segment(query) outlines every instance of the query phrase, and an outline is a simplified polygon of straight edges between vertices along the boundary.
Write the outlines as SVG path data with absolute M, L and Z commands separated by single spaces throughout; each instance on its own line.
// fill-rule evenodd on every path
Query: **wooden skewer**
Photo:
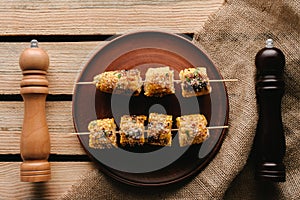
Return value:
M 218 129 L 229 128 L 229 126 L 227 125 L 223 126 L 219 126 L 205 127 L 209 130 L 214 129 Z
M 208 82 L 212 83 L 213 82 L 236 82 L 239 80 L 237 79 L 222 79 L 218 80 L 209 80 Z M 80 85 L 86 85 L 95 84 L 95 82 L 78 82 L 75 84 Z M 172 82 L 176 82 L 180 83 L 182 81 L 180 80 L 175 80 Z
M 225 126 L 227 125 L 223 126 L 217 126 L 205 127 L 209 130 L 214 129 L 218 129 L 229 128 L 229 126 Z M 70 133 L 70 135 L 88 135 L 91 133 L 89 132 L 83 132 L 79 133 Z M 171 129 L 171 131 L 177 131 L 180 129 Z M 120 133 L 120 131 L 116 131 L 116 133 Z M 145 132 L 148 132 L 148 130 L 145 130 Z
M 209 80 L 210 84 L 212 82 L 236 82 L 239 80 L 237 79 L 222 79 L 220 80 Z
M 87 85 L 96 84 L 93 82 L 78 82 L 75 84 L 80 85 Z

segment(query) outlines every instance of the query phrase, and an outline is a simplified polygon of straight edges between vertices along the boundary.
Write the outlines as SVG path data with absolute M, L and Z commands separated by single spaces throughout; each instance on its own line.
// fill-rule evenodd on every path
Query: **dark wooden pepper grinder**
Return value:
M 49 64 L 49 58 L 47 53 L 42 49 L 38 47 L 38 42 L 32 39 L 30 48 L 25 49 L 21 55 L 19 61 L 20 67 L 23 72 L 23 78 L 21 82 L 21 87 L 20 92 L 24 100 L 24 116 L 20 147 L 20 151 L 23 161 L 20 168 L 21 181 L 28 182 L 42 182 L 50 180 L 51 176 L 50 165 L 48 159 L 50 152 L 50 136 L 49 136 L 45 110 L 46 98 L 48 94 L 48 81 L 46 78 L 46 74 Z
M 255 175 L 257 180 L 267 180 L 277 182 L 285 182 L 285 168 L 283 161 L 286 147 L 281 114 L 281 102 L 284 91 L 284 86 L 283 75 L 285 63 L 285 57 L 281 50 L 274 47 L 272 39 L 268 39 L 266 42 L 266 47 L 260 50 L 257 54 L 255 59 L 255 63 L 257 71 L 256 82 L 256 92 L 259 114 L 259 118 L 256 133 L 255 143 L 256 173 Z

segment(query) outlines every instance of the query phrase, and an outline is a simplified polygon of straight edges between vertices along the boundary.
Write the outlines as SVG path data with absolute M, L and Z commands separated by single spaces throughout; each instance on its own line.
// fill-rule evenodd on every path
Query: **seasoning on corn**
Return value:
M 94 120 L 90 122 L 88 126 L 88 130 L 90 131 L 89 138 L 89 146 L 92 148 L 102 149 L 115 147 L 117 146 L 116 127 L 115 123 L 113 118 L 106 118 L 104 119 Z
M 177 127 L 178 127 L 179 140 L 179 144 L 181 147 L 193 144 L 199 144 L 206 140 L 209 136 L 209 132 L 207 128 L 206 129 L 207 123 L 207 121 L 204 115 L 198 114 L 192 114 L 190 115 L 185 115 L 176 118 Z
M 125 115 L 121 117 L 120 126 L 120 144 L 124 146 L 128 144 L 131 146 L 135 145 L 136 144 L 140 145 L 144 144 L 145 140 L 144 134 L 145 130 L 144 123 L 147 118 L 146 116 L 142 115 L 137 116 L 135 115 L 129 116 L 131 115 Z
M 172 126 L 172 115 L 168 115 L 155 113 L 150 113 L 148 122 L 147 137 L 147 143 L 152 145 L 167 146 L 171 146 L 172 138 L 171 130 Z
M 209 79 L 207 75 L 206 68 L 200 67 L 196 68 L 188 68 L 180 71 L 179 76 L 181 81 L 182 95 L 184 97 L 200 96 L 202 95 L 209 94 L 211 91 L 211 87 L 209 83 Z
M 96 85 L 96 88 L 103 92 L 109 93 L 122 94 L 132 95 L 137 96 L 140 94 L 143 83 L 141 78 L 140 71 L 137 69 L 133 69 L 129 70 L 123 70 L 111 71 L 107 71 L 95 76 L 93 81 Z
M 172 70 L 168 67 L 162 67 L 158 68 L 149 68 L 146 73 L 145 76 L 144 89 L 145 93 L 144 94 L 145 96 L 149 96 L 162 97 L 162 96 L 175 93 L 174 82 L 174 71 Z

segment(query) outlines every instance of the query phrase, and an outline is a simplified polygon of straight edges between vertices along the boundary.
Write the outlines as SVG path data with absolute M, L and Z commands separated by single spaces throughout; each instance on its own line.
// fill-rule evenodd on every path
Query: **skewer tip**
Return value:
M 96 84 L 94 82 L 77 82 L 76 85 L 85 85 Z

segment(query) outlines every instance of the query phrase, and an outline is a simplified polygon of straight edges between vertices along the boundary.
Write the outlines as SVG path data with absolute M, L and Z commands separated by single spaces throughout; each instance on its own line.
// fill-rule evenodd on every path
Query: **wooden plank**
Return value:
M 77 0 L 67 0 L 63 1 L 57 0 L 42 1 L 34 0 L 16 0 L 12 1 L 0 0 L 0 31 L 1 35 L 10 35 L 43 34 L 47 35 L 55 34 L 76 35 L 87 34 L 117 34 L 126 32 L 130 29 L 138 29 L 142 27 L 161 27 L 179 33 L 193 32 L 199 29 L 207 19 L 210 14 L 214 12 L 222 6 L 225 0 L 158 0 L 156 1 L 152 0 L 148 1 L 144 0 L 114 1 L 103 1 L 89 0 L 85 1 Z
M 48 126 L 50 135 L 51 145 L 51 154 L 74 155 L 86 155 L 78 140 L 76 135 L 72 135 L 68 134 L 74 132 L 72 117 L 72 102 L 47 102 L 46 106 L 46 110 Z M 22 128 L 23 118 L 23 102 L 0 102 L 0 154 L 16 154 L 20 153 L 20 136 Z
M 42 183 L 36 183 L 20 182 L 19 170 L 20 170 L 20 162 L 0 162 L 0 199 L 12 199 L 16 200 L 21 199 L 59 199 L 59 197 L 69 190 L 73 184 L 74 184 L 84 175 L 95 168 L 94 164 L 90 162 L 51 162 L 51 168 L 52 178 L 50 181 Z
M 50 60 L 50 64 L 47 76 L 49 83 L 49 94 L 72 94 L 74 83 L 81 70 L 96 49 L 100 48 L 108 42 L 104 41 L 102 42 L 84 42 L 40 43 L 40 47 L 44 49 L 48 53 Z M 27 43 L 0 43 L 0 90 L 0 94 L 19 94 L 20 88 L 20 82 L 22 79 L 22 73 L 19 67 L 19 59 L 20 55 L 25 48 L 29 47 L 29 42 Z

